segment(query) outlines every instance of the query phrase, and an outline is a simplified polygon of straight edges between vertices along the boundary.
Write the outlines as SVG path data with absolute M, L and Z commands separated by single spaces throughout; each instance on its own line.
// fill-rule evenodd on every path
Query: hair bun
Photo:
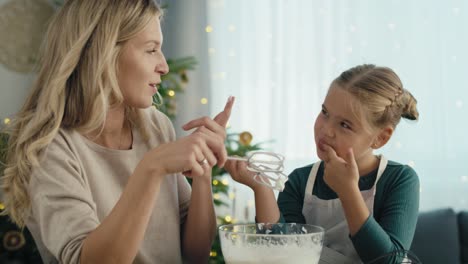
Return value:
M 410 120 L 418 120 L 419 116 L 419 113 L 417 109 L 417 101 L 411 93 L 405 89 L 404 90 L 403 96 L 402 100 L 404 105 L 402 112 L 401 117 Z

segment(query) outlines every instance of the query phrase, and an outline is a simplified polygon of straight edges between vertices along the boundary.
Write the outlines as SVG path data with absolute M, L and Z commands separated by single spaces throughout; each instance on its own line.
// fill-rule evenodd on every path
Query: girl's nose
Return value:
M 326 123 L 325 125 L 324 123 L 323 131 L 324 131 L 326 136 L 329 137 L 333 138 L 335 134 L 334 130 L 331 124 Z

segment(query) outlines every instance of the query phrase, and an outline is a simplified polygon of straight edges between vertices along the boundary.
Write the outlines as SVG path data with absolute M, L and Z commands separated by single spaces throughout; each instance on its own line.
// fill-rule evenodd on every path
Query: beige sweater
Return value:
M 151 124 L 149 144 L 145 143 L 137 130 L 133 128 L 133 145 L 131 150 L 115 150 L 106 148 L 90 141 L 75 131 L 61 130 L 45 151 L 39 168 L 33 170 L 29 186 L 29 192 L 32 202 L 31 214 L 26 223 L 34 238 L 45 263 L 79 263 L 82 243 L 86 236 L 97 227 L 110 212 L 118 200 L 129 178 L 146 151 L 161 144 L 175 139 L 175 133 L 172 124 L 165 115 L 151 107 L 145 111 L 144 124 Z M 140 249 L 133 263 L 182 263 L 181 253 L 180 227 L 187 215 L 191 192 L 190 186 L 182 174 L 166 175 L 163 183 Z

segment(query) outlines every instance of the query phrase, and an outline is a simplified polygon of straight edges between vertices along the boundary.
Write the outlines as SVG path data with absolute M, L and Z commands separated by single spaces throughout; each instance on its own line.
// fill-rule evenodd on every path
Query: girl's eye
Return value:
M 148 53 L 153 54 L 157 52 L 157 50 L 155 49 L 151 49 L 153 50 L 148 51 Z
M 323 115 L 328 116 L 328 112 L 324 109 L 322 109 L 321 112 Z
M 341 126 L 346 129 L 350 129 L 351 131 L 351 127 L 345 122 L 343 122 L 342 121 Z

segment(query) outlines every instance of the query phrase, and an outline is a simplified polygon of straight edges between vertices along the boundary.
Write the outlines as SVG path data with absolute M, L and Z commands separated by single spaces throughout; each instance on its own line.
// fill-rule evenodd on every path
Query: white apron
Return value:
M 313 166 L 308 179 L 306 187 L 303 208 L 302 212 L 305 218 L 307 224 L 322 226 L 325 230 L 324 242 L 321 257 L 319 264 L 335 264 L 362 263 L 349 237 L 349 231 L 346 219 L 343 211 L 341 202 L 338 198 L 330 200 L 323 200 L 311 194 L 312 192 L 316 177 L 321 162 L 317 162 Z M 380 155 L 380 161 L 375 182 L 371 189 L 361 192 L 366 205 L 371 215 L 373 214 L 373 209 L 376 186 L 387 165 L 387 159 Z

